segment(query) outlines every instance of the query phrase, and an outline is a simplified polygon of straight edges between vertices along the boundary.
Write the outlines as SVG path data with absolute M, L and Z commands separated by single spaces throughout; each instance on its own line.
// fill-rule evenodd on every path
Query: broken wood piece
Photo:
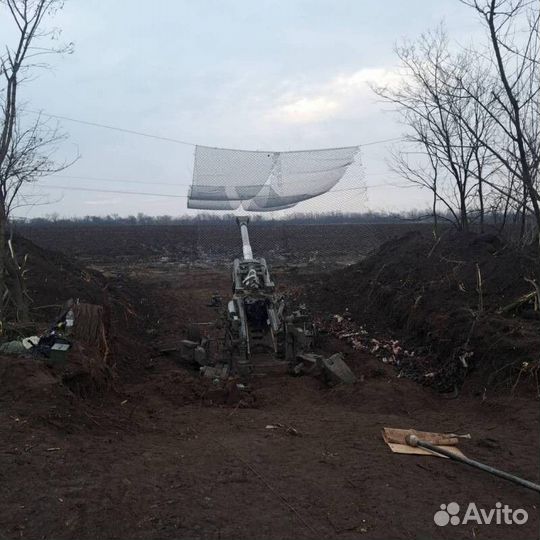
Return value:
M 507 313 L 515 309 L 525 303 L 533 299 L 537 296 L 537 292 L 533 291 L 524 295 L 515 301 L 505 306 L 498 309 L 496 314 L 502 314 Z
M 414 435 L 419 438 L 441 447 L 454 454 L 460 456 L 465 456 L 456 446 L 461 438 L 470 438 L 470 435 L 461 435 L 442 433 L 420 431 L 412 429 L 389 428 L 385 427 L 382 431 L 383 439 L 394 453 L 408 454 L 413 455 L 432 455 L 438 457 L 446 457 L 441 454 L 437 454 L 423 448 L 417 447 L 413 447 L 407 444 L 406 437 L 410 435 Z
M 524 278 L 527 282 L 531 283 L 535 289 L 536 293 L 535 310 L 539 310 L 540 308 L 540 286 L 534 279 Z
M 460 435 L 452 433 L 442 433 L 428 432 L 411 429 L 387 428 L 383 428 L 383 437 L 385 441 L 403 444 L 406 444 L 406 435 L 414 435 L 433 444 L 444 445 L 455 445 L 459 443 L 459 438 L 470 438 L 470 434 Z

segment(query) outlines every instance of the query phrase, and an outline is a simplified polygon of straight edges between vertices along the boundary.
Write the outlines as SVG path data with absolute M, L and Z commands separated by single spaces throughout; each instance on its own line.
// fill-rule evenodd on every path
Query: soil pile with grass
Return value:
M 535 309 L 537 302 L 534 283 L 540 283 L 540 262 L 533 250 L 525 251 L 504 243 L 498 236 L 490 234 L 460 234 L 447 232 L 437 241 L 426 235 L 414 232 L 386 243 L 362 262 L 324 276 L 308 287 L 307 302 L 321 313 L 343 314 L 372 333 L 400 339 L 406 347 L 415 349 L 415 356 L 403 359 L 397 367 L 402 373 L 445 392 L 461 386 L 465 380 L 474 381 L 476 390 L 501 384 L 512 390 L 517 381 L 531 380 L 536 386 L 540 349 L 540 312 Z
M 27 414 L 43 418 L 60 411 L 70 417 L 80 406 L 80 399 L 102 394 L 115 387 L 119 379 L 141 371 L 141 365 L 150 354 L 147 342 L 143 339 L 146 322 L 138 309 L 138 294 L 129 282 L 119 280 L 111 285 L 100 273 L 78 266 L 62 254 L 41 248 L 24 238 L 16 238 L 15 249 L 20 259 L 26 258 L 25 269 L 26 284 L 31 302 L 30 307 L 32 322 L 4 324 L 2 342 L 34 335 L 45 335 L 51 329 L 69 298 L 74 300 L 75 326 L 67 338 L 73 343 L 65 364 L 55 364 L 31 351 L 22 355 L 0 355 L 0 401 L 15 414 Z

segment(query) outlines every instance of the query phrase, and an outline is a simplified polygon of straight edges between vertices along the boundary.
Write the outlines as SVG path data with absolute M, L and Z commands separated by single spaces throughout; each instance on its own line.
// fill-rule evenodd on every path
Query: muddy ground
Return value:
M 202 220 L 191 223 L 123 225 L 118 224 L 98 225 L 74 223 L 70 224 L 54 223 L 43 225 L 17 224 L 16 231 L 40 246 L 61 252 L 70 257 L 75 257 L 87 264 L 92 264 L 96 261 L 131 263 L 139 261 L 159 261 L 163 258 L 178 262 L 205 263 L 218 261 L 222 264 L 229 264 L 234 257 L 239 255 L 238 229 L 234 220 L 219 222 L 206 222 Z M 414 223 L 396 223 L 380 224 L 358 223 L 324 223 L 315 221 L 308 224 L 298 224 L 277 220 L 264 221 L 251 221 L 250 226 L 251 241 L 258 251 L 275 264 L 279 262 L 302 262 L 330 268 L 336 264 L 348 264 L 367 254 L 383 242 L 412 230 L 420 230 L 430 234 L 430 224 Z
M 26 359 L 2 358 L 0 404 L 1 456 L 0 479 L 0 538 L 156 538 L 273 538 L 537 538 L 539 526 L 538 495 L 507 482 L 441 458 L 394 455 L 381 439 L 382 426 L 471 433 L 472 439 L 460 445 L 466 455 L 539 482 L 539 401 L 528 396 L 502 394 L 485 400 L 464 391 L 453 401 L 408 379 L 398 378 L 396 370 L 366 352 L 349 349 L 347 343 L 328 337 L 323 347 L 328 353 L 341 350 L 360 381 L 354 385 L 329 388 L 315 377 L 294 378 L 279 372 L 254 377 L 246 391 L 239 391 L 235 384 L 219 389 L 179 362 L 175 355 L 160 355 L 159 350 L 182 338 L 189 323 L 214 323 L 219 315 L 207 304 L 213 292 L 230 293 L 229 270 L 223 267 L 180 267 L 175 264 L 106 262 L 93 265 L 105 273 L 108 293 L 128 295 L 130 307 L 112 328 L 126 347 L 125 327 L 131 327 L 131 352 L 118 356 L 118 375 L 107 389 L 84 396 L 60 383 L 46 368 Z M 529 512 L 526 525 L 465 525 L 437 527 L 432 518 L 441 505 L 456 501 L 464 508 L 470 501 L 489 510 L 498 502 Z M 309 275 L 276 269 L 273 277 L 285 290 L 313 280 Z M 212 325 L 200 325 L 214 337 L 220 332 Z

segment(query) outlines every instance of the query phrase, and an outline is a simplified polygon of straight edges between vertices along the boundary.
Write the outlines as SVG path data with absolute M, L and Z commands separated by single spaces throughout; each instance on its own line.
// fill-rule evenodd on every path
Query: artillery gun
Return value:
M 233 295 L 227 306 L 225 349 L 228 355 L 228 374 L 245 376 L 261 366 L 268 367 L 271 358 L 274 365 L 285 364 L 291 374 L 299 374 L 307 372 L 322 372 L 327 378 L 337 382 L 353 383 L 356 379 L 339 353 L 326 357 L 313 353 L 317 335 L 316 327 L 304 306 L 291 311 L 284 297 L 277 294 L 265 258 L 254 258 L 249 238 L 248 228 L 249 218 L 240 216 L 237 220 L 240 229 L 242 241 L 242 259 L 234 259 L 232 274 Z
M 242 240 L 242 258 L 234 259 L 232 273 L 232 299 L 227 303 L 225 346 L 230 373 L 242 375 L 247 375 L 265 360 L 272 359 L 279 362 L 293 364 L 300 348 L 306 351 L 311 350 L 316 335 L 315 326 L 309 320 L 304 310 L 299 310 L 287 315 L 285 299 L 277 294 L 265 258 L 254 258 L 250 242 L 248 229 L 249 217 L 238 217 L 237 222 L 239 226 Z M 256 353 L 259 361 L 255 361 Z
M 313 352 L 317 334 L 316 328 L 304 305 L 289 312 L 285 298 L 277 293 L 265 259 L 253 257 L 247 226 L 250 218 L 238 216 L 237 221 L 240 229 L 242 242 L 242 258 L 234 259 L 232 273 L 232 298 L 228 301 L 225 312 L 225 334 L 224 357 L 215 364 L 208 361 L 207 352 L 201 344 L 195 348 L 201 358 L 194 358 L 201 366 L 201 371 L 205 376 L 220 379 L 235 376 L 245 377 L 260 368 L 286 367 L 291 374 L 298 375 L 305 373 L 323 373 L 328 381 L 352 383 L 357 379 L 343 360 L 341 353 L 326 357 Z M 196 343 L 189 341 L 183 341 L 195 347 Z

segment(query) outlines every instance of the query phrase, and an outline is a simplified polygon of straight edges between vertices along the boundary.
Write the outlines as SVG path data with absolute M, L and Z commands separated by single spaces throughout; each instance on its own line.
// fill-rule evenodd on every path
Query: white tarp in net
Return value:
M 354 161 L 359 146 L 330 149 L 284 152 L 245 151 L 196 146 L 193 179 L 188 198 L 188 208 L 211 210 L 234 210 L 242 206 L 245 211 L 261 212 L 281 210 L 293 207 L 298 203 L 325 193 L 337 184 Z

